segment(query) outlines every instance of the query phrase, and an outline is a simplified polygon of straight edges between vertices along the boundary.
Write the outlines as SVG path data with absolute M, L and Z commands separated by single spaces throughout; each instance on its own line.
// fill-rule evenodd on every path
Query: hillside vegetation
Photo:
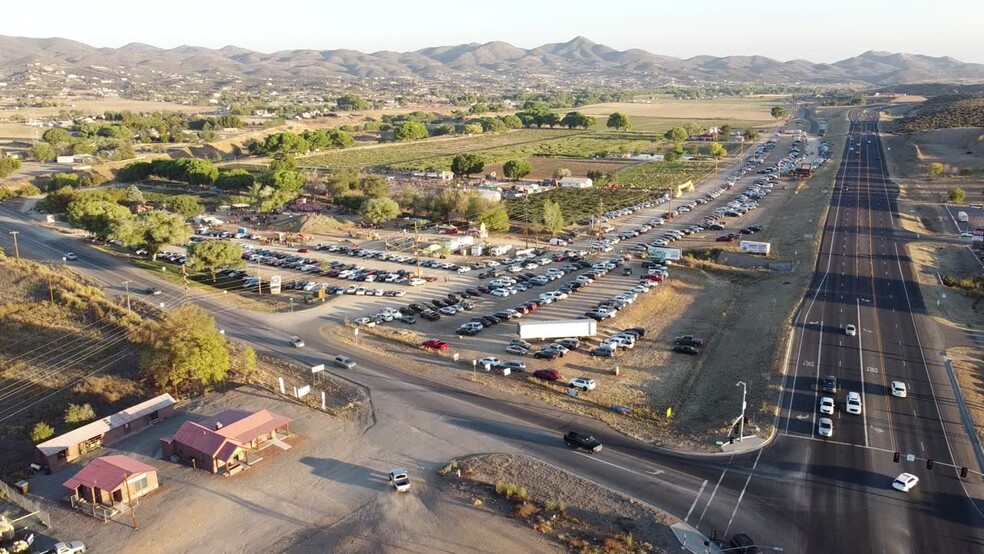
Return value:
M 946 95 L 933 98 L 925 102 L 914 115 L 903 119 L 899 123 L 899 129 L 904 132 L 911 133 L 929 131 L 938 129 L 968 127 L 984 127 L 984 93 L 973 95 Z

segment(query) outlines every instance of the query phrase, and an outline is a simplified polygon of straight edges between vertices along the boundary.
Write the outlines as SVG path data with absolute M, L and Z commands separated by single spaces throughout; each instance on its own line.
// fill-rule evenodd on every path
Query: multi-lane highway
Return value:
M 734 456 L 696 457 L 670 453 L 618 435 L 598 424 L 544 405 L 406 371 L 353 346 L 330 342 L 311 331 L 322 325 L 320 309 L 294 314 L 258 314 L 232 308 L 198 292 L 189 294 L 161 281 L 165 294 L 154 299 L 172 307 L 190 299 L 210 310 L 227 333 L 267 350 L 308 363 L 322 363 L 325 353 L 344 353 L 356 359 L 360 369 L 344 376 L 371 391 L 376 422 L 365 435 L 387 446 L 396 458 L 432 463 L 475 451 L 504 450 L 526 452 L 669 511 L 707 533 L 748 532 L 762 544 L 782 546 L 786 552 L 984 552 L 984 520 L 971 498 L 982 497 L 977 475 L 962 480 L 951 464 L 978 470 L 939 353 L 936 335 L 922 311 L 922 302 L 895 225 L 897 189 L 887 178 L 873 122 L 863 110 L 856 110 L 832 198 L 814 278 L 796 318 L 785 386 L 781 396 L 777 438 L 766 449 Z M 30 223 L 17 211 L 0 205 L 0 232 L 18 230 L 22 256 L 60 261 L 64 252 L 78 249 L 77 241 Z M 108 288 L 119 291 L 124 280 L 146 283 L 154 278 L 105 253 L 88 249 L 75 266 Z M 834 374 L 841 386 L 831 438 L 816 435 L 820 378 Z M 561 431 L 573 427 L 591 430 L 607 445 L 603 456 L 592 457 L 567 450 L 558 438 Z M 891 489 L 891 481 L 903 470 L 919 475 L 921 483 L 908 494 Z M 847 390 L 862 394 L 863 415 L 847 415 L 842 404 Z M 909 386 L 908 398 L 892 398 L 887 388 L 891 380 L 904 380 Z M 304 335 L 309 347 L 290 351 L 283 338 L 294 333 Z M 891 459 L 896 450 L 918 460 L 896 464 Z M 857 326 L 857 334 L 849 337 L 843 330 L 848 323 Z M 932 471 L 925 468 L 926 457 L 938 462 Z

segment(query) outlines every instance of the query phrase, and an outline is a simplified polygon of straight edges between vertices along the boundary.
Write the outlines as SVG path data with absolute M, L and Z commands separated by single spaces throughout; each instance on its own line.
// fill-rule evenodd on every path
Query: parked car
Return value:
M 532 344 L 527 341 L 520 339 L 514 339 L 516 338 L 510 340 L 509 345 L 515 345 L 519 346 L 528 350 L 532 348 Z
M 613 357 L 615 353 L 615 349 L 610 347 L 603 346 L 599 346 L 589 351 L 590 356 L 605 357 Z
M 696 347 L 687 345 L 678 345 L 673 345 L 673 351 L 678 353 L 682 353 L 690 355 L 698 355 L 699 351 Z
M 542 359 L 553 360 L 559 357 L 561 357 L 561 353 L 559 351 L 545 348 L 538 351 L 534 353 L 534 359 Z
M 583 377 L 579 377 L 568 380 L 568 386 L 580 389 L 584 391 L 594 390 L 596 388 L 596 384 L 595 380 L 589 378 Z
M 524 356 L 528 354 L 529 350 L 521 346 L 515 344 L 511 344 L 506 346 L 505 351 L 509 353 Z
M 412 486 L 406 470 L 401 468 L 390 470 L 388 477 L 391 484 L 397 492 L 408 492 Z
M 558 371 L 551 369 L 541 369 L 533 372 L 533 376 L 539 379 L 549 381 L 556 381 L 560 379 L 560 375 Z
M 512 372 L 521 372 L 525 371 L 526 367 L 525 362 L 519 361 L 507 361 L 501 363 L 499 367 L 502 369 L 508 369 Z
M 497 368 L 501 365 L 501 361 L 497 358 L 489 356 L 491 357 L 485 357 L 478 360 L 478 365 L 484 368 L 486 365 L 490 368 Z
M 692 335 L 686 335 L 684 336 L 677 337 L 673 340 L 675 345 L 684 345 L 696 347 L 704 347 L 704 340 Z
M 603 448 L 603 444 L 592 436 L 572 431 L 570 431 L 564 435 L 564 440 L 568 447 L 573 448 L 582 449 L 594 453 L 600 452 Z
M 430 339 L 423 342 L 421 346 L 427 349 L 431 349 L 441 351 L 447 350 L 449 346 L 446 342 L 436 339 Z

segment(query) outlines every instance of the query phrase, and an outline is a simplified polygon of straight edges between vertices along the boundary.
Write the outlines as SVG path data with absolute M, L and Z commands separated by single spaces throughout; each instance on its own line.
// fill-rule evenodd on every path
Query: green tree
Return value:
M 406 121 L 397 125 L 394 129 L 394 139 L 402 142 L 419 140 L 428 137 L 428 132 L 426 127 L 420 123 L 410 121 Z
M 162 212 L 152 212 L 143 214 L 116 227 L 111 234 L 112 238 L 121 240 L 129 246 L 134 246 L 146 249 L 150 254 L 152 260 L 156 260 L 156 256 L 165 245 L 172 244 L 185 244 L 192 233 L 190 226 L 186 224 L 184 216 Z
M 21 168 L 21 161 L 15 158 L 11 158 L 0 155 L 0 178 L 5 178 Z
M 185 162 L 184 166 L 187 177 L 187 182 L 192 185 L 212 185 L 216 180 L 218 176 L 218 170 L 212 161 L 203 159 L 194 159 L 184 159 L 179 161 Z
M 609 117 L 606 123 L 606 127 L 622 131 L 626 131 L 631 130 L 632 126 L 631 122 L 628 116 L 619 112 L 614 112 Z
M 125 189 L 124 201 L 131 204 L 143 204 L 145 200 L 144 196 L 141 190 L 135 186 L 131 185 Z
M 361 191 L 363 195 L 369 198 L 381 198 L 389 196 L 390 190 L 388 181 L 382 176 L 371 174 L 360 178 L 355 186 L 355 189 Z
M 561 207 L 557 201 L 547 200 L 543 206 L 543 220 L 544 228 L 551 234 L 557 234 L 563 230 L 566 225 Z
M 464 176 L 466 177 L 483 171 L 485 162 L 483 157 L 477 154 L 469 153 L 455 155 L 452 159 L 451 170 L 455 175 L 460 177 Z
M 469 135 L 476 135 L 484 133 L 484 129 L 480 123 L 469 123 L 462 126 L 462 134 Z
M 64 419 L 65 423 L 71 424 L 85 422 L 95 418 L 95 413 L 91 405 L 87 403 L 82 405 L 70 403 L 65 413 Z
M 731 126 L 727 124 L 722 124 L 724 125 L 719 126 L 719 134 L 724 137 L 727 138 L 730 134 L 731 130 Z
M 571 171 L 566 168 L 558 168 L 553 172 L 552 176 L 555 181 L 559 181 L 565 177 L 569 177 L 571 175 Z
M 955 187 L 949 192 L 948 197 L 949 201 L 953 203 L 959 204 L 963 203 L 966 197 L 966 194 L 963 188 Z
M 485 224 L 487 230 L 491 232 L 501 232 L 508 231 L 510 227 L 509 215 L 505 207 L 500 205 L 489 208 L 481 212 L 477 217 L 477 222 Z
M 129 209 L 116 203 L 86 195 L 82 195 L 75 198 L 67 207 L 68 222 L 73 226 L 85 230 L 100 239 L 106 239 L 117 229 L 132 219 L 132 215 Z
M 532 171 L 532 166 L 530 162 L 526 160 L 509 160 L 503 164 L 503 173 L 505 177 L 515 180 L 517 180 L 531 173 Z
M 205 210 L 198 197 L 193 195 L 176 195 L 167 198 L 165 203 L 167 210 L 185 217 L 190 218 L 203 213 Z
M 135 182 L 145 180 L 151 175 L 152 164 L 149 162 L 132 162 L 117 171 L 116 178 L 118 181 L 125 182 Z
M 775 106 L 770 109 L 770 115 L 778 121 L 787 117 L 788 111 L 786 107 L 780 106 Z
M 553 112 L 548 112 L 543 114 L 540 120 L 543 125 L 547 125 L 552 128 L 562 123 L 559 115 Z
M 716 159 L 724 158 L 728 153 L 726 148 L 724 148 L 721 144 L 716 142 L 712 142 L 709 146 L 709 154 Z
M 74 199 L 77 193 L 75 189 L 71 186 L 64 186 L 52 192 L 48 193 L 43 201 L 43 208 L 50 213 L 55 214 L 65 213 L 69 205 Z
M 42 140 L 56 148 L 62 145 L 68 144 L 72 141 L 72 137 L 67 130 L 60 128 L 50 128 L 43 133 Z
M 705 129 L 704 125 L 697 122 L 689 122 L 684 127 L 689 137 L 696 137 L 704 133 Z
M 53 148 L 48 143 L 42 142 L 38 142 L 31 146 L 29 151 L 32 158 L 40 162 L 50 162 L 56 158 L 56 154 Z
M 289 155 L 279 155 L 272 160 L 269 166 L 270 171 L 293 171 L 297 169 L 297 162 L 295 158 Z
M 370 198 L 363 203 L 359 211 L 359 216 L 364 222 L 372 224 L 379 224 L 395 218 L 400 215 L 401 211 L 399 205 L 393 200 L 389 198 Z
M 243 250 L 238 244 L 227 240 L 209 240 L 190 245 L 188 249 L 187 267 L 194 271 L 209 271 L 212 277 L 213 283 L 216 279 L 216 274 L 219 269 L 226 268 L 241 268 L 247 265 L 242 258 Z
M 366 110 L 372 106 L 360 97 L 354 94 L 347 94 L 337 98 L 336 103 L 339 110 Z
M 504 115 L 501 119 L 506 127 L 510 129 L 516 129 L 522 127 L 523 123 L 521 119 L 515 115 Z
M 753 142 L 757 140 L 759 136 L 759 133 L 753 129 L 749 128 L 742 132 L 743 141 L 749 142 Z
M 214 319 L 201 308 L 193 304 L 186 304 L 166 314 L 160 323 L 150 320 L 146 320 L 138 335 L 143 346 L 141 354 L 141 368 L 160 389 L 171 389 L 176 396 L 180 388 L 200 389 L 216 384 L 224 379 L 231 365 L 230 356 L 225 336 L 216 329 Z
M 54 435 L 54 428 L 42 420 L 34 425 L 30 434 L 31 441 L 37 444 L 43 442 Z
M 664 135 L 665 138 L 675 143 L 680 143 L 686 140 L 689 136 L 686 130 L 682 127 L 675 127 L 668 130 Z
M 928 174 L 930 179 L 932 179 L 942 174 L 943 174 L 945 168 L 943 164 L 939 162 L 934 162 L 929 164 L 928 169 Z
M 591 116 L 587 116 L 579 112 L 575 111 L 573 112 L 569 112 L 560 120 L 560 124 L 570 129 L 574 129 L 580 127 L 586 129 L 595 123 L 595 119 Z
M 259 147 L 260 153 L 277 154 L 303 153 L 309 151 L 309 144 L 303 137 L 292 132 L 285 131 L 268 135 Z
M 225 191 L 236 191 L 249 189 L 255 181 L 253 174 L 243 169 L 235 169 L 233 170 L 220 172 L 214 184 L 217 187 Z

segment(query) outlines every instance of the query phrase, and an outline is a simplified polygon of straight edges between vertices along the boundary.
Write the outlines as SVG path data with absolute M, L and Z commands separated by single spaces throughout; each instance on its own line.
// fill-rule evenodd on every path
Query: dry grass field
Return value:
M 202 113 L 216 110 L 216 106 L 195 106 L 172 103 L 122 99 L 123 98 L 93 100 L 86 99 L 61 98 L 56 100 L 60 105 L 55 107 L 45 108 L 16 108 L 13 99 L 0 97 L 0 118 L 7 118 L 16 113 L 28 118 L 57 116 L 61 111 L 79 110 L 90 115 L 97 115 L 108 111 L 165 112 Z
M 580 107 L 578 111 L 597 118 L 606 117 L 613 112 L 622 112 L 630 117 L 655 118 L 681 120 L 719 120 L 723 122 L 737 120 L 756 121 L 762 124 L 774 121 L 770 114 L 770 108 L 783 102 L 780 98 L 731 98 L 700 100 L 683 100 L 667 98 L 656 99 L 649 103 L 634 102 L 630 103 L 604 103 Z

